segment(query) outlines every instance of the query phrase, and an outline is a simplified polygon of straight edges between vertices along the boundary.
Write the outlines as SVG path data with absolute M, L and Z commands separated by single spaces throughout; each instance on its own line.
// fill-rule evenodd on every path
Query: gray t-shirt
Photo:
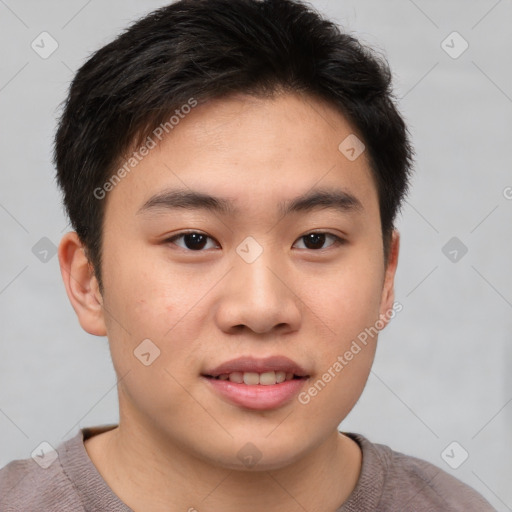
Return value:
M 362 450 L 362 468 L 356 486 L 346 502 L 335 512 L 410 512 L 479 512 L 496 511 L 480 494 L 444 471 L 423 460 L 394 451 L 385 445 L 372 443 L 360 434 L 342 432 L 357 442 Z M 83 428 L 72 438 L 60 444 L 56 449 L 58 457 L 45 469 L 31 458 L 12 461 L 0 470 L 0 512 L 134 512 L 121 501 L 107 485 L 88 456 L 84 446 L 85 439 L 115 427 L 115 424 Z M 43 466 L 52 459 L 45 456 Z

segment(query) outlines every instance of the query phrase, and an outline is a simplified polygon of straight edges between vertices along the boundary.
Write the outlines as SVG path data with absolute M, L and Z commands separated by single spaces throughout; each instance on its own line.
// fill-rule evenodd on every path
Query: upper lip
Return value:
M 235 372 L 248 372 L 263 373 L 273 371 L 280 371 L 293 374 L 300 377 L 307 377 L 308 375 L 304 368 L 287 357 L 280 355 L 277 355 L 265 358 L 257 358 L 244 356 L 224 362 L 212 369 L 206 371 L 203 375 L 214 377 Z

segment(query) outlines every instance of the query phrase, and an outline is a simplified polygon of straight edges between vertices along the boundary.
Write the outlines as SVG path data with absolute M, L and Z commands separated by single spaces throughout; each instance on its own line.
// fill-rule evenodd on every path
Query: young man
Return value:
M 393 298 L 400 239 L 393 222 L 407 188 L 413 155 L 405 126 L 391 99 L 390 74 L 385 62 L 302 3 L 289 0 L 183 0 L 150 14 L 91 57 L 75 76 L 57 132 L 55 154 L 58 178 L 74 230 L 63 237 L 58 252 L 65 288 L 83 329 L 96 336 L 107 336 L 118 381 L 120 424 L 84 428 L 60 446 L 50 463 L 38 465 L 31 459 L 12 462 L 0 471 L 0 510 L 23 511 L 263 512 L 480 511 L 494 510 L 478 493 L 435 466 L 374 443 L 359 434 L 337 431 L 361 395 L 373 361 L 379 332 L 402 306 Z

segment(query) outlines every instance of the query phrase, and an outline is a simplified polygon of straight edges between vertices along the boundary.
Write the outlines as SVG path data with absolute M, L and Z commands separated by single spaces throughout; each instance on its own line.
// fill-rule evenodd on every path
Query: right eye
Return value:
M 207 244 L 206 242 L 208 239 L 215 240 L 202 232 L 194 231 L 188 231 L 173 235 L 173 236 L 164 240 L 164 243 L 172 243 L 188 251 L 201 252 Z M 174 242 L 179 239 L 183 239 L 183 245 L 177 244 Z

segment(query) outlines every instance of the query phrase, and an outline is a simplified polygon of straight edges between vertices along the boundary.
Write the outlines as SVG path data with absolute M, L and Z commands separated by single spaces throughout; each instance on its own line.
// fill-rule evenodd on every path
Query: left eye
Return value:
M 213 240 L 214 239 L 200 232 L 187 232 L 185 233 L 178 234 L 164 241 L 174 243 L 179 239 L 183 239 L 185 245 L 175 244 L 184 249 L 198 252 L 205 248 L 208 239 Z M 323 246 L 327 237 L 331 237 L 334 241 L 328 247 L 335 245 L 340 245 L 345 241 L 334 234 L 322 232 L 313 232 L 302 236 L 297 239 L 305 241 L 306 249 L 317 250 L 325 248 Z
M 344 240 L 334 234 L 321 232 L 313 232 L 302 236 L 297 240 L 302 240 L 306 241 L 306 245 L 310 246 L 305 248 L 309 249 L 316 250 L 324 248 L 325 247 L 318 247 L 323 245 L 327 237 L 331 237 L 335 241 L 327 247 L 343 244 Z

